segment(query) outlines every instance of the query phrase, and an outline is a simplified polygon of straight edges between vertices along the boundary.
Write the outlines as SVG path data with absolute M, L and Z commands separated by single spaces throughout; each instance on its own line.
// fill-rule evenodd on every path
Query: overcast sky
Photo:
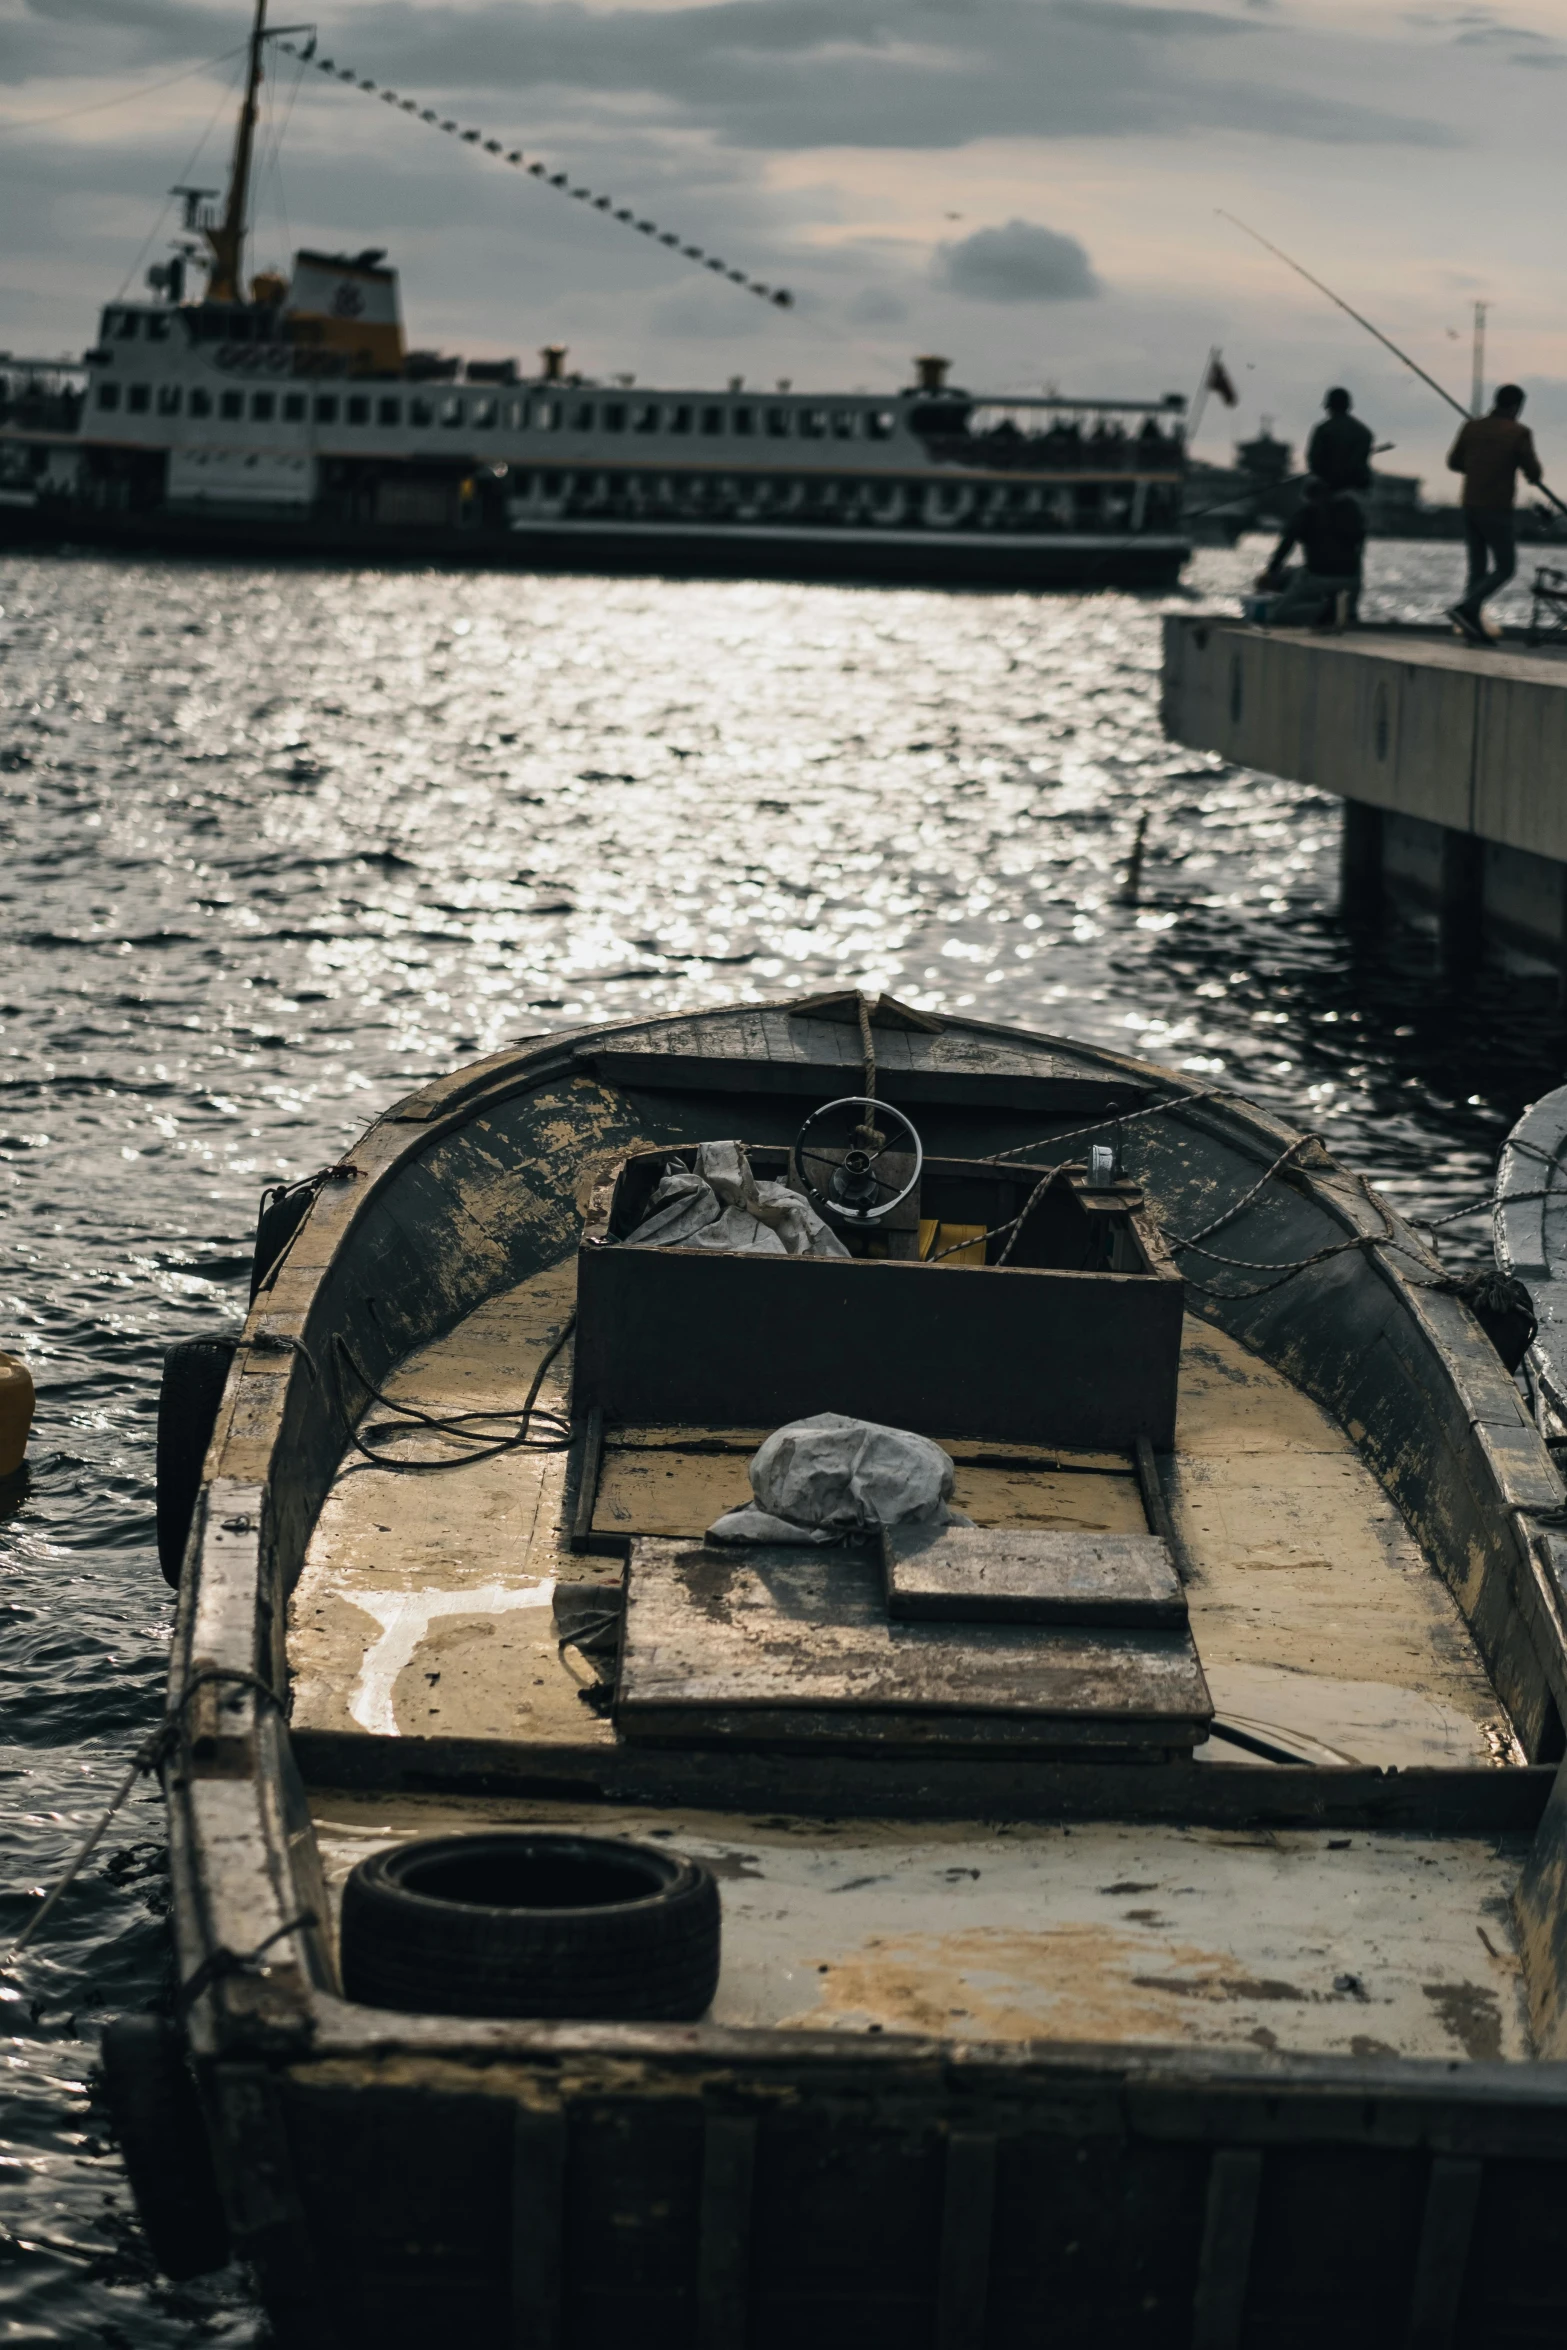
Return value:
M 726 380 L 874 389 L 908 382 L 914 352 L 950 353 L 959 381 L 984 390 L 1043 388 L 1137 396 L 1195 387 L 1209 345 L 1221 345 L 1243 401 L 1235 417 L 1210 406 L 1199 446 L 1213 457 L 1265 416 L 1298 441 L 1328 383 L 1343 380 L 1402 468 L 1445 497 L 1448 422 L 1438 401 L 1347 320 L 1216 214 L 1229 209 L 1301 258 L 1466 400 L 1473 301 L 1491 302 L 1488 380 L 1522 379 L 1547 468 L 1567 487 L 1567 343 L 1559 258 L 1567 176 L 1559 120 L 1567 99 L 1567 0 L 1393 7 L 1376 0 L 735 0 L 333 1 L 319 43 L 339 63 L 524 151 L 798 297 L 782 313 L 469 147 L 276 54 L 251 265 L 281 262 L 292 245 L 386 246 L 400 270 L 410 340 L 486 356 L 564 341 L 583 371 L 679 384 Z M 222 184 L 250 0 L 0 0 L 0 348 L 73 353 L 90 341 L 96 307 L 163 253 L 175 223 L 164 193 L 175 180 Z M 271 0 L 274 19 L 293 23 L 304 10 Z

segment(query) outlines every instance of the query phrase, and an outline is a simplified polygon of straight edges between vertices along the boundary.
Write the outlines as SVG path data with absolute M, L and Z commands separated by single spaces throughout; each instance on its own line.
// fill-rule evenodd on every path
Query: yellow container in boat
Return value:
M 13 1475 L 22 1465 L 34 1409 L 35 1395 L 33 1379 L 25 1364 L 17 1357 L 0 1352 L 0 1479 Z

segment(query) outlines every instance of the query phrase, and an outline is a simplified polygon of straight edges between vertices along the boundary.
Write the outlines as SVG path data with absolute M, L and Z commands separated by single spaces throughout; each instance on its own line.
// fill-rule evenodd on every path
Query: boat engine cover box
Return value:
M 1045 1208 L 1025 1221 L 1005 1264 L 996 1230 L 1027 1201 L 1044 1169 L 926 1160 L 921 1217 L 990 1230 L 989 1262 L 922 1262 L 906 1256 L 800 1257 L 622 1245 L 671 1154 L 659 1151 L 625 1161 L 593 1196 L 578 1259 L 574 1410 L 601 1413 L 606 1423 L 770 1427 L 828 1409 L 937 1436 L 1127 1452 L 1141 1435 L 1159 1451 L 1173 1448 L 1184 1285 L 1133 1184 L 1091 1189 L 1079 1172 L 1056 1187 Z M 751 1150 L 759 1174 L 783 1152 Z

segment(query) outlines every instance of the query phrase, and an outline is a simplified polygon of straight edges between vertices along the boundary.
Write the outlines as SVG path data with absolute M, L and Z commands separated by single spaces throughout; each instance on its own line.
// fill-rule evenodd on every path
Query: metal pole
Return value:
M 1473 360 L 1472 374 L 1471 415 L 1477 418 L 1484 413 L 1485 394 L 1484 387 L 1485 324 L 1488 303 L 1477 299 L 1474 304 Z

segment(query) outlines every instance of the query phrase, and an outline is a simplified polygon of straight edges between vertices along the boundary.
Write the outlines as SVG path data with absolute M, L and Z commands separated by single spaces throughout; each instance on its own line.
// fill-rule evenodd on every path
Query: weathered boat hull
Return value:
M 1184 1819 L 1267 1840 L 1288 1823 L 1498 1839 L 1524 1863 L 1520 1904 L 1537 2061 L 1422 2062 L 1365 2048 L 1331 2058 L 1253 2049 L 958 2043 L 948 2037 L 719 2027 L 477 2023 L 356 2008 L 339 1997 L 319 1858 L 299 1765 L 311 1782 L 576 1804 L 702 1802 L 714 1760 L 561 1741 L 523 1749 L 436 1735 L 290 1740 L 284 1610 L 360 1401 L 338 1341 L 372 1380 L 496 1291 L 572 1254 L 579 1229 L 576 1175 L 640 1147 L 735 1133 L 772 1142 L 858 1065 L 855 1031 L 756 1009 L 543 1039 L 420 1090 L 372 1126 L 256 1298 L 210 1450 L 181 1589 L 170 1695 L 182 1742 L 167 1771 L 179 1975 L 231 2229 L 288 2344 L 590 2344 L 617 2339 L 722 2345 L 1043 2342 L 1080 2328 L 1111 2344 L 1495 2343 L 1535 2350 L 1567 2329 L 1567 2276 L 1553 2250 L 1567 2175 L 1562 1819 L 1546 1805 L 1567 1707 L 1561 1484 L 1494 1351 L 1412 1234 L 1317 1152 L 1275 1176 L 1237 1251 L 1293 1260 L 1348 1242 L 1286 1282 L 1203 1310 L 1338 1418 L 1450 1584 L 1532 1767 L 1403 1773 L 1233 1765 L 726 1756 L 724 1808 L 831 1818 Z M 1170 1102 L 1140 1127 L 1143 1185 L 1169 1228 L 1190 1233 L 1257 1181 L 1293 1138 L 1264 1114 L 1140 1064 L 974 1024 L 948 1023 L 944 1037 L 885 1042 L 882 1087 L 917 1115 L 931 1149 L 979 1157 L 1094 1118 Z

